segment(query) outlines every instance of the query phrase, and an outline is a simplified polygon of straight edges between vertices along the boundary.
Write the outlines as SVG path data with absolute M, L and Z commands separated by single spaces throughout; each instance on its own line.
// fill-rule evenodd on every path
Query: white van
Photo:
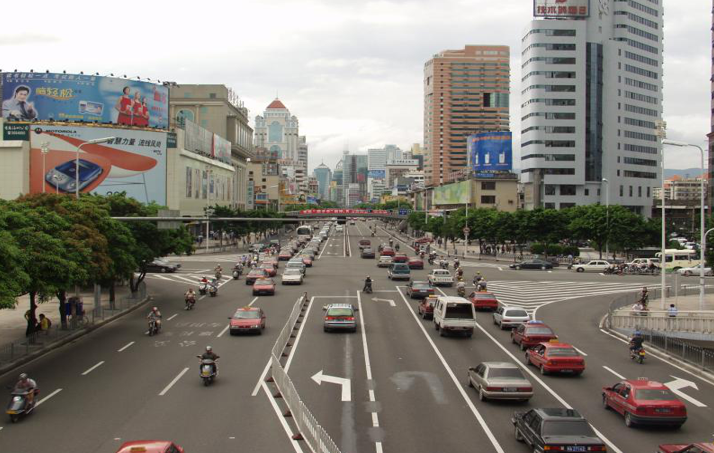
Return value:
M 471 337 L 476 326 L 476 313 L 472 302 L 462 297 L 446 296 L 442 296 L 438 298 L 433 310 L 433 320 L 437 331 L 443 336 L 447 333 L 465 333 L 467 337 Z

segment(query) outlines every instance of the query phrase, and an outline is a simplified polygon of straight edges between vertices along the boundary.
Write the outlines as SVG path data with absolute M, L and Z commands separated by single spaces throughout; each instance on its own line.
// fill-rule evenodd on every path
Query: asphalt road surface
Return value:
M 528 447 L 515 441 L 510 419 L 514 411 L 537 407 L 573 407 L 583 414 L 614 452 L 653 452 L 659 444 L 711 440 L 714 399 L 713 384 L 652 356 L 643 366 L 630 362 L 626 344 L 600 331 L 598 324 L 613 296 L 659 282 L 653 277 L 585 275 L 567 271 L 511 271 L 502 263 L 467 263 L 466 281 L 478 270 L 488 279 L 489 287 L 504 303 L 524 307 L 585 354 L 587 368 L 583 376 L 540 376 L 535 368 L 524 366 L 524 353 L 511 343 L 509 333 L 493 326 L 491 313 L 478 313 L 479 326 L 472 338 L 440 337 L 431 323 L 416 316 L 417 302 L 407 298 L 403 282 L 391 282 L 373 259 L 360 259 L 358 241 L 369 238 L 375 247 L 387 237 L 383 230 L 373 239 L 368 231 L 373 222 L 358 222 L 340 234 L 333 230 L 301 286 L 278 286 L 276 296 L 253 297 L 243 278 L 237 281 L 224 277 L 217 298 L 203 298 L 190 313 L 183 310 L 183 293 L 219 263 L 228 272 L 237 255 L 186 257 L 180 273 L 147 275 L 147 286 L 163 316 L 164 330 L 154 338 L 145 335 L 149 305 L 23 367 L 40 385 L 42 403 L 33 415 L 13 425 L 4 417 L 0 423 L 0 452 L 115 452 L 123 441 L 139 439 L 173 440 L 190 452 L 309 452 L 307 444 L 290 441 L 290 431 L 262 383 L 271 349 L 296 300 L 306 291 L 311 302 L 285 367 L 302 398 L 344 453 L 391 452 L 526 452 Z M 601 408 L 601 389 L 623 378 L 644 377 L 667 383 L 679 379 L 694 383 L 681 391 L 687 395 L 688 421 L 680 430 L 627 428 L 621 416 Z M 535 395 L 529 403 L 480 402 L 477 393 L 466 385 L 467 369 L 484 361 L 510 361 L 521 365 L 534 386 Z M 226 331 L 227 317 L 246 304 L 264 308 L 268 326 L 262 335 L 232 336 Z M 323 305 L 347 302 L 359 307 L 357 333 L 324 333 L 322 327 Z M 219 376 L 213 386 L 204 387 L 198 376 L 198 356 L 208 344 L 220 355 Z M 350 380 L 349 394 L 344 398 L 342 385 L 315 379 L 317 373 Z M 369 296 L 360 292 L 366 274 L 373 278 L 375 292 Z M 0 377 L 2 386 L 14 384 L 17 371 Z M 412 280 L 426 280 L 429 267 L 422 271 L 412 271 Z M 444 294 L 456 295 L 456 288 L 441 288 Z M 403 243 L 400 251 L 413 254 Z

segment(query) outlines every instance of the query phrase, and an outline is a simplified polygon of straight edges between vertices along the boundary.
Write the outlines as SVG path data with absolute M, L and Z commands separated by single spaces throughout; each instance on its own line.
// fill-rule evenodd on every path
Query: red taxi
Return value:
M 406 254 L 402 253 L 398 253 L 398 254 L 393 255 L 393 263 L 408 263 L 409 259 L 409 258 Z
M 245 282 L 246 282 L 246 285 L 250 285 L 254 284 L 256 280 L 260 278 L 264 278 L 268 277 L 268 275 L 267 271 L 261 268 L 256 268 L 254 269 L 253 269 L 247 274 Z
M 645 379 L 624 380 L 610 387 L 603 388 L 602 398 L 603 406 L 607 409 L 611 409 L 623 415 L 626 426 L 631 427 L 638 425 L 670 425 L 678 429 L 687 419 L 687 413 L 686 406 L 662 383 Z
M 527 365 L 533 365 L 540 369 L 541 374 L 545 375 L 551 373 L 571 373 L 575 375 L 579 375 L 583 373 L 585 368 L 585 363 L 584 359 L 578 351 L 572 346 L 568 344 L 555 341 L 540 344 L 526 351 L 525 361 Z
M 424 269 L 424 263 L 422 259 L 415 257 L 414 258 L 410 258 L 407 263 L 410 269 Z
M 230 325 L 229 329 L 232 336 L 243 332 L 256 332 L 260 335 L 265 328 L 266 324 L 266 316 L 263 310 L 258 307 L 244 307 L 238 309 L 232 317 L 229 317 L 230 321 Z
M 659 445 L 657 453 L 714 453 L 714 443 L 710 443 L 705 443 L 683 444 L 665 444 Z
M 434 240 L 428 237 L 423 237 L 416 240 L 415 243 L 419 244 L 430 243 Z
M 432 295 L 425 298 L 421 300 L 418 306 L 417 312 L 419 316 L 420 316 L 424 319 L 432 319 L 433 317 L 434 306 L 436 305 L 437 297 Z
M 272 264 L 277 270 L 279 267 L 279 259 L 276 257 L 270 257 L 265 259 L 261 262 L 264 264 Z
M 519 345 L 521 350 L 525 350 L 536 345 L 558 339 L 553 330 L 542 322 L 533 320 L 520 325 L 511 331 L 511 339 L 513 343 Z
M 252 293 L 255 296 L 263 294 L 270 295 L 275 295 L 276 287 L 275 283 L 272 279 L 268 278 L 258 278 L 253 285 Z
M 493 311 L 498 308 L 499 302 L 495 295 L 493 293 L 485 292 L 474 292 L 469 296 L 469 300 L 473 303 L 475 310 L 486 310 Z
M 259 265 L 259 269 L 262 269 L 266 272 L 267 276 L 272 277 L 276 276 L 277 272 L 277 270 L 274 265 L 270 263 L 264 262 Z
M 176 444 L 169 441 L 145 440 L 138 441 L 124 442 L 116 453 L 184 453 L 184 449 Z
M 283 261 L 287 261 L 291 259 L 292 257 L 292 252 L 286 249 L 286 250 L 281 251 L 278 256 L 278 260 Z
M 395 255 L 395 250 L 390 247 L 385 247 L 381 249 L 380 256 L 390 256 L 394 257 Z
M 304 263 L 306 267 L 312 267 L 313 264 L 313 260 L 311 256 L 306 254 L 302 254 L 304 255 L 300 255 L 300 258 L 302 259 L 303 265 Z

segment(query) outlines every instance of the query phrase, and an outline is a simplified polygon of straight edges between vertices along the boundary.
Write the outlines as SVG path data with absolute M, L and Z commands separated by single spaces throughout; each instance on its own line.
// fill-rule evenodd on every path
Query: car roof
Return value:
M 455 296 L 443 296 L 438 299 L 442 300 L 447 303 L 466 303 L 471 304 L 471 302 L 461 297 Z
M 354 310 L 354 306 L 352 304 L 340 303 L 335 303 L 331 304 L 328 304 L 326 305 L 326 309 L 337 308 L 346 308 Z
M 427 281 L 413 281 L 411 282 L 412 286 L 417 285 L 424 285 L 431 286 L 431 284 Z
M 571 345 L 566 343 L 558 342 L 549 342 L 545 343 L 541 344 L 547 347 L 545 348 L 565 348 L 576 349 Z
M 534 408 L 533 410 L 539 414 L 543 419 L 548 420 L 558 420 L 567 419 L 565 420 L 579 419 L 584 420 L 577 410 L 572 409 L 558 408 Z
M 518 369 L 518 366 L 513 363 L 509 362 L 484 362 L 481 364 L 490 368 L 509 368 Z
M 649 380 L 645 378 L 643 379 L 635 379 L 625 380 L 622 382 L 628 383 L 632 388 L 637 389 L 668 389 L 664 384 L 656 381 Z
M 145 440 L 140 440 L 136 441 L 124 442 L 120 447 L 117 453 L 163 453 L 172 443 L 169 441 Z

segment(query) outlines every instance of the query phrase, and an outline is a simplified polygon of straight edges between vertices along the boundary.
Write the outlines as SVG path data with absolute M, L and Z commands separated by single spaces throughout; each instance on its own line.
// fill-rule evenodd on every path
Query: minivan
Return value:
M 410 280 L 410 275 L 411 273 L 408 264 L 404 263 L 393 263 L 389 268 L 387 273 L 389 279 L 394 280 Z
M 447 333 L 465 333 L 467 337 L 471 337 L 476 326 L 476 314 L 475 309 L 471 301 L 461 297 L 447 296 L 443 296 L 438 298 L 433 311 L 433 320 L 436 328 L 442 337 Z

